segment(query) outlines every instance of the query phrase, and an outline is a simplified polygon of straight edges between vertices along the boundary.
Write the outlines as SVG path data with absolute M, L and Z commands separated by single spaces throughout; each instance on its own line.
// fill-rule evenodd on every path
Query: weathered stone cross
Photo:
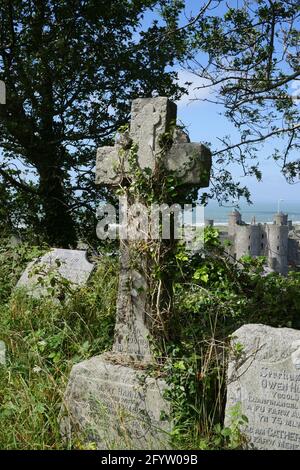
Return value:
M 132 268 L 132 242 L 121 240 L 120 249 L 120 268 L 119 289 L 117 305 L 117 316 L 113 352 L 128 356 L 133 359 L 147 361 L 151 356 L 148 338 L 151 321 L 151 312 L 149 312 L 149 295 L 147 287 L 147 262 L 140 256 L 137 264 Z M 160 136 L 170 130 L 171 124 L 176 122 L 177 106 L 164 97 L 136 99 L 132 103 L 130 128 L 129 133 L 131 141 L 138 145 L 137 156 L 138 165 L 142 169 L 148 168 L 155 172 L 161 153 L 159 142 Z M 172 146 L 164 156 L 163 166 L 166 174 L 175 171 L 180 178 L 180 184 L 189 187 L 208 187 L 211 165 L 211 155 L 209 149 L 201 144 L 190 142 L 186 134 L 178 131 Z M 130 174 L 130 168 L 126 153 L 120 151 L 123 145 L 117 141 L 114 147 L 100 147 L 97 152 L 96 179 L 97 184 L 115 188 L 124 185 L 129 178 L 134 178 L 134 175 Z

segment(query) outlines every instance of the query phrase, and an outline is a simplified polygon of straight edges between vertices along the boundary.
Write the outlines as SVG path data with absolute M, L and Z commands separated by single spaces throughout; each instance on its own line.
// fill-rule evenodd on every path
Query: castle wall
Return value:
M 236 210 L 229 214 L 228 223 L 228 235 L 233 236 L 234 236 L 238 226 L 242 223 L 242 219 L 241 215 L 239 211 Z
M 269 266 L 273 271 L 286 275 L 288 273 L 289 265 L 296 266 L 300 266 L 300 230 L 299 233 L 299 240 L 294 237 L 290 231 L 292 228 L 292 222 L 288 220 L 288 215 L 281 212 L 274 215 L 274 220 L 273 224 L 255 224 L 255 217 L 251 224 L 245 224 L 239 211 L 236 210 L 229 214 L 228 227 L 228 233 L 224 232 L 220 232 L 220 237 L 221 243 L 225 245 L 226 240 L 231 242 L 230 246 L 226 246 L 226 250 L 228 254 L 237 259 L 247 255 L 254 257 L 263 256 L 267 258 Z
M 273 219 L 275 224 L 280 226 L 283 225 L 288 225 L 288 215 L 281 212 L 274 214 L 274 218 Z
M 204 223 L 205 227 L 213 227 L 214 225 L 214 220 L 212 219 L 205 219 Z
M 300 265 L 300 250 L 299 241 L 295 239 L 291 238 L 289 238 L 288 241 L 288 263 L 294 266 Z
M 236 228 L 235 241 L 235 248 L 236 258 L 239 259 L 243 256 L 247 255 L 254 256 L 260 256 L 262 253 L 262 230 L 261 225 L 247 225 L 243 226 L 239 226 Z
M 273 270 L 282 274 L 287 274 L 288 270 L 288 237 L 289 229 L 287 225 L 270 224 L 265 226 L 266 228 L 268 243 L 268 257 L 269 265 Z

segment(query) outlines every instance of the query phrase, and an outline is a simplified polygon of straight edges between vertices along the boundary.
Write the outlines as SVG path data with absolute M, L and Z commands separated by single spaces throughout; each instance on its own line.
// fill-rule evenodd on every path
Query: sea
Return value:
M 300 197 L 298 201 L 260 202 L 256 202 L 251 205 L 244 203 L 240 203 L 236 208 L 241 212 L 243 221 L 249 224 L 255 215 L 256 222 L 269 223 L 273 221 L 274 214 L 278 212 L 278 209 L 283 212 L 288 214 L 288 218 L 293 221 L 294 224 L 300 224 Z M 227 225 L 229 213 L 236 207 L 232 206 L 220 206 L 215 202 L 211 202 L 204 208 L 204 213 L 205 219 L 213 219 L 216 226 L 217 225 Z

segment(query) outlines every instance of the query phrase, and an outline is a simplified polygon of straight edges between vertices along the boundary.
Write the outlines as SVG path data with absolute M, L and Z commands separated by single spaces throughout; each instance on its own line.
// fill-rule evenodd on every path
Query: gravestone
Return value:
M 120 239 L 120 269 L 114 342 L 112 351 L 75 365 L 72 370 L 64 399 L 67 415 L 62 421 L 62 431 L 70 437 L 78 428 L 89 440 L 95 441 L 99 449 L 115 448 L 156 449 L 168 447 L 168 436 L 171 424 L 169 420 L 162 420 L 162 415 L 169 415 L 169 406 L 162 396 L 167 386 L 164 380 L 148 377 L 144 369 L 153 362 L 149 340 L 152 330 L 149 287 L 148 283 L 149 265 L 146 258 L 137 252 L 135 243 L 129 239 Z M 140 169 L 150 171 L 154 179 L 158 165 L 163 165 L 164 175 L 176 169 L 180 177 L 180 184 L 187 190 L 191 187 L 203 187 L 208 185 L 211 163 L 211 156 L 209 150 L 201 144 L 190 143 L 188 137 L 182 132 L 175 132 L 173 146 L 162 156 L 159 137 L 171 129 L 171 125 L 176 119 L 176 105 L 163 97 L 134 100 L 132 104 L 130 130 L 127 135 L 117 138 L 115 147 L 101 147 L 97 153 L 96 176 L 97 184 L 113 188 L 124 187 L 136 177 L 131 171 L 128 153 L 128 149 L 132 143 L 138 145 L 136 161 Z M 130 217 L 127 221 L 127 226 L 131 225 Z
M 41 297 L 45 292 L 45 288 L 39 284 L 38 277 L 41 276 L 45 276 L 47 272 L 54 270 L 62 277 L 68 280 L 75 286 L 81 286 L 86 284 L 94 268 L 94 264 L 90 263 L 87 259 L 86 252 L 79 250 L 72 250 L 55 248 L 39 258 L 31 262 L 21 276 L 17 284 L 16 288 L 24 287 L 35 297 Z M 40 270 L 41 274 L 33 274 L 35 270 Z
M 14 234 L 10 236 L 9 241 L 9 242 L 12 247 L 16 247 L 22 243 L 22 239 L 16 234 Z
M 233 334 L 232 345 L 232 355 L 228 369 L 227 401 L 226 406 L 226 424 L 230 426 L 230 413 L 233 406 L 238 404 L 241 408 L 241 412 L 248 418 L 248 423 L 243 426 L 242 430 L 246 438 L 245 448 L 264 450 L 300 450 L 300 331 L 287 328 L 275 328 L 258 324 L 249 324 L 243 326 Z

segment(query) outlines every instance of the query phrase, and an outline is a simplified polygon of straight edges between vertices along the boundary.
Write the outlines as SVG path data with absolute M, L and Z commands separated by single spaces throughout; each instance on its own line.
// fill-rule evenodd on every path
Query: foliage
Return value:
M 153 169 L 149 167 L 141 168 L 139 164 L 138 153 L 138 144 L 129 138 L 127 128 L 123 126 L 119 131 L 119 155 L 118 170 L 120 174 L 124 173 L 124 161 L 128 161 L 129 171 L 126 177 L 126 183 L 118 188 L 117 193 L 126 199 L 128 207 L 138 203 L 142 204 L 143 212 L 126 221 L 130 232 L 132 226 L 135 231 L 130 233 L 131 242 L 127 247 L 129 255 L 131 269 L 136 269 L 145 276 L 149 298 L 149 309 L 150 313 L 148 321 L 148 326 L 152 336 L 164 343 L 168 336 L 168 319 L 173 309 L 172 286 L 172 277 L 170 273 L 176 242 L 173 228 L 177 222 L 176 207 L 192 201 L 196 198 L 197 190 L 195 186 L 186 187 L 182 180 L 182 175 L 179 170 L 170 171 L 166 172 L 165 164 L 168 150 L 175 140 L 180 128 L 172 120 L 167 126 L 164 133 L 158 136 L 159 145 L 155 152 L 155 165 Z M 152 216 L 158 215 L 165 210 L 169 212 L 164 219 L 170 230 L 169 239 L 161 236 L 163 229 L 159 216 L 157 223 L 158 237 L 153 237 L 150 232 L 154 225 Z M 136 219 L 140 223 L 139 217 L 147 217 L 147 224 L 143 225 L 143 231 L 136 226 Z M 187 162 L 187 165 L 193 167 L 193 160 Z M 158 208 L 158 213 L 153 212 L 153 208 Z
M 262 323 L 277 327 L 289 327 L 300 328 L 300 272 L 291 272 L 287 278 L 274 273 L 262 277 L 263 259 L 245 259 L 240 262 L 229 259 L 220 243 L 217 229 L 207 227 L 205 231 L 205 245 L 203 250 L 191 256 L 181 245 L 176 256 L 177 269 L 172 268 L 172 276 L 174 280 L 174 309 L 169 329 L 170 335 L 163 368 L 170 389 L 166 396 L 171 400 L 172 414 L 175 424 L 172 436 L 174 446 L 182 448 L 241 448 L 244 439 L 241 429 L 246 420 L 237 410 L 233 410 L 231 426 L 223 427 L 228 352 L 236 355 L 241 353 L 243 345 L 237 345 L 235 351 L 231 351 L 228 339 L 236 329 L 246 323 Z
M 27 243 L 21 244 L 17 246 L 13 246 L 8 239 L 2 239 L 0 246 L 0 263 L 1 267 L 0 272 L 0 304 L 7 301 L 14 287 L 22 272 L 30 261 L 31 261 L 44 253 L 46 247 L 29 246 Z
M 68 279 L 63 277 L 59 271 L 59 269 L 62 265 L 62 262 L 57 258 L 54 265 L 50 266 L 46 264 L 44 265 L 40 263 L 32 267 L 29 272 L 29 279 L 34 277 L 34 284 L 44 292 L 46 296 L 55 299 L 61 300 L 65 300 L 74 294 L 76 290 L 76 286 L 73 282 Z
M 300 273 L 292 273 L 286 278 L 276 274 L 264 275 L 263 270 L 265 259 L 261 257 L 254 259 L 246 257 L 238 261 L 231 259 L 220 243 L 218 231 L 208 226 L 204 231 L 204 248 L 195 253 L 187 251 L 184 244 L 173 239 L 156 241 L 149 238 L 130 244 L 133 267 L 141 270 L 141 257 L 148 262 L 147 283 L 150 294 L 151 323 L 149 327 L 155 341 L 154 348 L 158 362 L 170 387 L 165 395 L 171 402 L 173 426 L 172 437 L 174 446 L 195 448 L 215 447 L 237 448 L 243 446 L 243 437 L 240 428 L 246 419 L 235 412 L 230 428 L 223 428 L 226 376 L 229 335 L 244 323 L 264 323 L 275 326 L 297 326 L 300 318 Z M 154 174 L 150 169 L 140 169 L 137 157 L 138 146 L 133 142 L 124 151 L 129 152 L 130 177 L 126 186 L 119 190 L 126 195 L 129 202 L 141 202 L 147 205 L 178 202 L 182 204 L 195 197 L 193 190 L 189 191 L 180 185 L 180 179 L 176 173 L 166 175 L 163 168 L 165 153 L 172 142 L 174 129 L 170 126 L 165 135 L 160 137 L 161 149 L 157 156 L 159 164 Z
M 194 57 L 187 63 L 187 68 L 203 80 L 203 84 L 200 88 L 211 92 L 204 100 L 216 104 L 237 130 L 237 138 L 233 140 L 232 135 L 217 135 L 220 146 L 213 149 L 214 163 L 213 183 L 208 194 L 216 196 L 224 203 L 225 199 L 243 197 L 250 198 L 249 191 L 238 182 L 233 182 L 228 165 L 239 163 L 243 175 L 253 177 L 260 181 L 262 177 L 259 154 L 262 150 L 275 160 L 289 182 L 300 180 L 300 162 L 298 156 L 300 141 L 299 111 L 300 63 L 299 39 L 300 6 L 298 0 L 245 0 L 237 3 L 212 0 L 203 14 L 187 27 L 194 35 L 192 42 L 193 48 L 198 48 L 199 55 L 194 49 Z M 268 142 L 273 143 L 270 147 L 262 145 Z
M 170 324 L 168 330 L 169 337 L 162 351 L 161 344 L 155 344 L 160 373 L 170 385 L 165 397 L 170 400 L 172 417 L 174 425 L 171 437 L 174 448 L 191 449 L 239 449 L 245 444 L 242 429 L 247 420 L 238 408 L 231 410 L 231 419 L 223 426 L 227 360 L 229 349 L 228 336 L 243 323 L 259 322 L 277 326 L 298 326 L 300 314 L 299 273 L 292 273 L 286 278 L 276 274 L 260 276 L 262 260 L 244 260 L 244 265 L 229 261 L 219 243 L 217 231 L 208 227 L 205 231 L 205 247 L 201 252 L 192 255 L 179 244 L 176 255 L 176 264 L 167 265 L 172 272 L 175 301 Z M 59 278 L 55 277 L 55 287 L 69 295 L 60 295 L 60 302 L 54 301 L 52 290 L 41 300 L 31 298 L 22 290 L 12 290 L 25 263 L 43 252 L 43 250 L 22 245 L 13 249 L 7 244 L 1 247 L 0 310 L 0 322 L 1 338 L 8 347 L 8 363 L 6 368 L 0 367 L 1 380 L 0 403 L 0 447 L 7 449 L 57 449 L 66 448 L 59 433 L 58 416 L 69 373 L 73 364 L 110 348 L 113 335 L 114 317 L 117 283 L 117 259 L 105 256 L 99 260 L 98 268 L 88 285 L 70 293 L 69 287 L 62 283 L 59 287 Z M 71 444 L 71 448 L 84 448 L 83 436 L 79 436 Z M 238 344 L 232 354 L 240 355 L 244 345 Z
M 99 261 L 97 270 L 88 284 L 72 293 L 72 297 L 61 296 L 59 302 L 54 300 L 51 292 L 42 299 L 32 299 L 24 290 L 10 290 L 17 276 L 11 276 L 9 289 L 3 275 L 0 282 L 1 297 L 0 306 L 0 324 L 1 338 L 6 344 L 8 350 L 7 367 L 0 367 L 1 390 L 0 395 L 0 449 L 61 449 L 66 447 L 60 436 L 58 417 L 70 370 L 73 364 L 110 348 L 113 335 L 116 295 L 116 260 L 108 257 Z M 20 266 L 12 263 L 10 257 L 5 259 L 3 250 L 3 264 L 8 273 L 13 266 L 16 273 Z M 72 448 L 84 448 L 82 436 L 73 442 Z M 31 257 L 36 250 L 31 250 L 27 256 Z M 18 250 L 25 253 L 27 249 L 23 247 Z M 67 286 L 62 284 L 60 292 Z
M 96 145 L 112 144 L 117 128 L 128 121 L 131 100 L 139 96 L 166 95 L 176 98 L 185 90 L 176 83 L 177 72 L 172 71 L 174 63 L 187 54 L 186 31 L 168 37 L 168 41 L 162 42 L 160 37 L 170 29 L 176 27 L 184 3 L 179 0 L 156 1 L 150 0 L 119 1 L 96 0 L 43 0 L 39 1 L 13 0 L 1 2 L 0 9 L 1 28 L 0 49 L 0 79 L 5 82 L 7 89 L 7 104 L 0 107 L 0 146 L 1 150 L 0 187 L 0 204 L 4 210 L 7 196 L 2 194 L 1 187 L 5 184 L 13 205 L 17 206 L 17 212 L 5 212 L 4 217 L 10 219 L 10 223 L 29 226 L 47 240 L 51 245 L 64 246 L 74 245 L 77 237 L 91 238 L 95 224 L 95 207 L 97 198 L 108 196 L 105 188 L 96 192 L 93 172 Z M 143 19 L 146 13 L 154 19 L 149 23 Z M 86 227 L 83 233 L 79 227 Z

